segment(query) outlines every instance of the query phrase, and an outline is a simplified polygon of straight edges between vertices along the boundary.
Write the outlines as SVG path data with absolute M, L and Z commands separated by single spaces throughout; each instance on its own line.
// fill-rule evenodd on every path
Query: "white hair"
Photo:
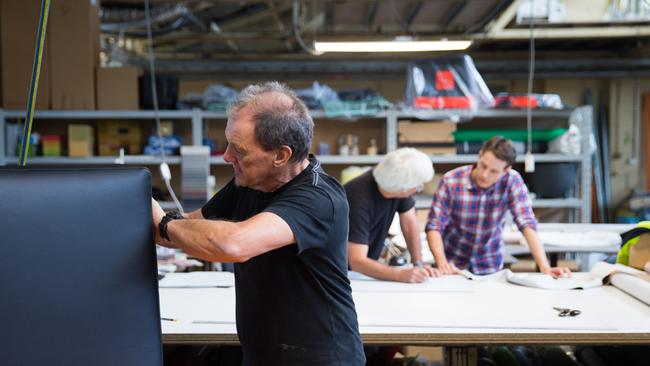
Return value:
M 380 189 L 392 193 L 403 192 L 417 187 L 433 179 L 434 171 L 431 159 L 424 153 L 414 148 L 405 147 L 396 150 L 387 154 L 383 160 L 374 168 L 373 175 Z

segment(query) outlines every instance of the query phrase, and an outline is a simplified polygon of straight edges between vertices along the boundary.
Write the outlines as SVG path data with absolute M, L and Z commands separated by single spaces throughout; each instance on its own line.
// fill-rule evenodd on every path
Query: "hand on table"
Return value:
M 542 273 L 550 275 L 555 279 L 560 278 L 570 278 L 572 275 L 570 269 L 566 267 L 552 267 L 545 269 L 541 270 Z
M 398 281 L 408 283 L 421 283 L 425 281 L 430 276 L 428 271 L 424 268 L 416 267 L 411 268 L 402 269 L 399 274 Z
M 438 268 L 439 272 L 443 275 L 458 274 L 460 273 L 460 271 L 453 263 L 445 262 L 447 263 L 442 263 L 438 264 Z

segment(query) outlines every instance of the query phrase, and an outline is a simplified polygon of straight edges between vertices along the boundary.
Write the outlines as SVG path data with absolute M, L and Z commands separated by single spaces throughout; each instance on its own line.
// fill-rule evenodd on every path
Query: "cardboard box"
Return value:
M 160 131 L 162 136 L 171 136 L 174 134 L 173 121 L 160 121 Z
M 68 127 L 68 156 L 84 158 L 93 156 L 94 146 L 94 135 L 92 126 L 88 125 L 70 124 Z
M 456 130 L 456 124 L 449 121 L 400 121 L 398 124 L 398 140 L 400 144 L 423 143 L 454 143 L 454 139 L 453 134 Z
M 102 121 L 98 126 L 99 156 L 118 156 L 120 148 L 125 148 L 125 154 L 133 155 L 141 153 L 141 134 L 140 123 L 136 121 L 130 121 L 120 120 L 116 121 Z
M 641 234 L 637 243 L 637 244 L 630 247 L 629 258 L 629 266 L 642 270 L 643 270 L 646 263 L 650 262 L 650 234 Z
M 29 89 L 31 80 L 41 1 L 7 0 L 0 0 L 0 47 L 1 69 L 0 74 L 2 107 L 6 109 L 18 109 L 22 110 L 27 109 Z M 51 97 L 49 55 L 51 37 L 47 31 L 39 81 L 37 92 L 36 109 L 49 109 Z
M 50 34 L 51 79 L 52 109 L 69 110 L 95 110 L 95 68 L 99 62 L 99 19 L 98 12 L 99 2 L 95 0 L 58 0 L 52 2 L 48 33 Z
M 457 150 L 455 145 L 443 146 L 431 146 L 423 144 L 419 145 L 410 145 L 426 154 L 431 155 L 456 155 Z
M 139 110 L 138 84 L 139 68 L 135 67 L 103 68 L 99 67 L 96 70 L 96 75 L 97 87 L 96 91 L 97 103 L 97 109 L 102 110 Z

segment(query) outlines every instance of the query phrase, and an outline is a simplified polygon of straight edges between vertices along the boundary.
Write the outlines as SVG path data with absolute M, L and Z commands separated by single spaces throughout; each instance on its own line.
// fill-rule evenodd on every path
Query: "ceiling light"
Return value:
M 455 51 L 467 49 L 473 42 L 469 40 L 451 40 L 429 41 L 404 41 L 396 40 L 394 41 L 370 41 L 348 42 L 314 42 L 314 47 L 315 51 L 320 53 L 331 52 L 418 52 L 441 51 Z

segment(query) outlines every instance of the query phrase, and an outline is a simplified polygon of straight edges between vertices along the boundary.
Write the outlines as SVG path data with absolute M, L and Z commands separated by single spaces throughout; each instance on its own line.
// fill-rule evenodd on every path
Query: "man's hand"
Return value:
M 423 268 L 413 267 L 414 268 L 403 269 L 400 271 L 398 279 L 399 282 L 412 283 L 421 283 L 425 281 L 429 276 L 427 270 Z
M 447 262 L 443 263 L 440 263 L 437 265 L 438 269 L 442 275 L 458 274 L 461 271 L 452 263 Z
M 160 235 L 159 231 L 158 226 L 160 222 L 165 215 L 165 213 L 160 206 L 157 201 L 152 198 L 152 223 L 154 234 L 154 243 L 158 244 L 162 244 L 164 241 Z
M 554 278 L 572 277 L 571 276 L 571 272 L 569 268 L 565 267 L 548 267 L 550 268 L 542 269 L 541 271 L 542 273 L 550 275 Z
M 437 268 L 434 268 L 429 265 L 424 265 L 422 268 L 427 271 L 428 276 L 431 277 L 439 277 L 443 275 Z

